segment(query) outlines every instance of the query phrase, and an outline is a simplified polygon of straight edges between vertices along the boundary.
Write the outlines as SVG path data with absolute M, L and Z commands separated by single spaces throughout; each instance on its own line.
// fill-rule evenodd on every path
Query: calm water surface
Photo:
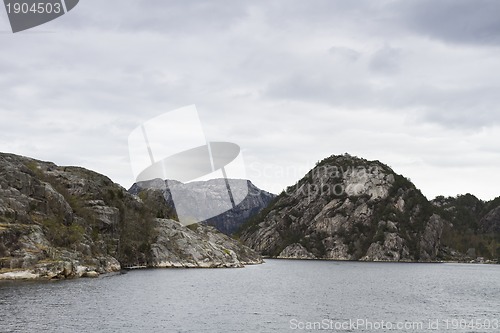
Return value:
M 345 332 L 500 332 L 500 265 L 430 264 L 370 263 L 317 261 L 267 260 L 266 264 L 237 269 L 161 269 L 132 271 L 124 274 L 94 279 L 48 282 L 0 282 L 0 332 L 295 332 L 326 330 Z

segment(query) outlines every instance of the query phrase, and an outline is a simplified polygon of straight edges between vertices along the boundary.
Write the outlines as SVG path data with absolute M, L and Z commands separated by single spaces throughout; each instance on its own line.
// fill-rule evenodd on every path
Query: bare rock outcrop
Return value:
M 347 155 L 332 156 L 322 161 L 298 182 L 279 195 L 264 211 L 246 224 L 241 232 L 240 238 L 247 245 L 266 256 L 299 258 L 308 253 L 317 258 L 343 260 L 400 261 L 439 261 L 440 239 L 445 222 L 434 210 L 432 205 L 410 181 L 378 161 L 371 161 Z
M 285 259 L 315 259 L 316 257 L 305 249 L 302 245 L 298 243 L 294 243 L 286 247 L 278 256 L 278 258 Z

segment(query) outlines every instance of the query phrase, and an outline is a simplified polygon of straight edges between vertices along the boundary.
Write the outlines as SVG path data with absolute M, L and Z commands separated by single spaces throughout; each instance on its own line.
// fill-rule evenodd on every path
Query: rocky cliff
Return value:
M 317 258 L 345 260 L 394 261 L 431 261 L 440 259 L 441 235 L 446 222 L 436 211 L 433 206 L 409 180 L 397 174 L 389 167 L 377 161 L 369 161 L 347 155 L 332 156 L 320 162 L 305 177 L 282 193 L 264 210 L 254 218 L 249 220 L 239 233 L 241 240 L 250 247 L 267 256 L 278 257 Z
M 241 267 L 244 265 L 262 263 L 262 259 L 252 250 L 231 238 L 221 233 L 212 227 L 195 224 L 185 227 L 175 221 L 168 219 L 156 219 L 156 241 L 151 245 L 152 257 L 151 266 L 156 267 L 198 267 L 203 268 L 228 267 Z
M 261 259 L 255 252 L 211 229 L 198 227 L 189 229 L 172 220 L 176 215 L 165 203 L 162 194 L 154 191 L 143 191 L 135 197 L 103 175 L 79 167 L 60 167 L 52 163 L 9 154 L 0 154 L 0 279 L 31 278 L 64 278 L 86 276 L 96 276 L 102 273 L 117 271 L 124 266 L 175 267 L 239 267 L 247 263 L 260 263 Z
M 215 211 L 214 206 L 223 206 L 228 190 L 224 179 L 215 179 L 207 181 L 200 181 L 185 184 L 177 181 L 156 179 L 149 181 L 145 181 L 134 184 L 128 191 L 134 195 L 145 189 L 161 190 L 167 203 L 170 207 L 176 207 L 171 192 L 174 189 L 178 197 L 185 198 L 201 198 L 202 204 L 192 206 L 193 216 L 208 216 L 210 211 Z M 243 195 L 236 195 L 244 198 L 241 202 L 234 207 L 216 216 L 206 219 L 200 223 L 212 226 L 226 235 L 230 235 L 240 228 L 242 224 L 265 208 L 277 196 L 258 188 L 248 180 L 230 179 L 229 181 L 233 186 L 233 191 L 244 191 Z M 209 200 L 202 200 L 206 198 Z
M 433 205 L 437 208 L 440 215 L 451 222 L 444 227 L 442 241 L 443 245 L 449 248 L 464 254 L 464 259 L 474 259 L 477 257 L 483 257 L 487 259 L 496 259 L 500 258 L 500 197 L 490 201 L 483 201 L 471 194 L 467 194 L 454 197 L 446 197 L 440 196 L 432 200 Z

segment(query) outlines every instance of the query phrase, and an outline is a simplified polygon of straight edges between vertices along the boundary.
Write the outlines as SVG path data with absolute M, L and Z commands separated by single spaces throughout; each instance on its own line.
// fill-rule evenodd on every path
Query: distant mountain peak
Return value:
M 201 223 L 213 226 L 222 232 L 229 235 L 237 231 L 242 224 L 249 218 L 256 214 L 268 205 L 275 195 L 258 188 L 249 180 L 241 179 L 214 179 L 203 181 L 199 181 L 184 183 L 173 180 L 166 180 L 156 179 L 154 180 L 136 183 L 130 188 L 129 192 L 136 195 L 145 189 L 153 189 L 161 191 L 168 205 L 175 208 L 178 214 L 179 205 L 187 201 L 190 203 L 189 209 L 184 209 L 184 212 L 189 211 L 189 214 L 198 219 Z M 231 184 L 231 195 L 239 198 L 238 203 L 233 206 L 228 205 L 228 183 Z M 216 215 L 211 212 L 221 212 Z M 190 204 L 196 201 L 198 204 Z M 174 190 L 177 197 L 173 195 Z M 201 218 L 206 215 L 208 218 Z

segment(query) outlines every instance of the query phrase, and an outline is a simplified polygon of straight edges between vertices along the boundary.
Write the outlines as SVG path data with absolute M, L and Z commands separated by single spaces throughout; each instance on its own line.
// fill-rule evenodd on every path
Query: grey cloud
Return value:
M 385 15 L 383 11 L 385 4 L 391 2 L 386 0 L 377 1 L 363 0 L 352 1 L 336 0 L 313 0 L 309 1 L 293 0 L 281 0 L 266 3 L 265 12 L 270 20 L 273 19 L 273 26 L 278 27 L 290 27 L 296 24 L 302 24 L 307 21 L 307 25 L 303 28 L 317 28 L 320 26 L 324 28 L 343 27 L 357 27 L 362 28 L 370 25 Z M 330 32 L 334 33 L 337 31 L 333 30 Z
M 329 54 L 338 57 L 338 58 L 354 62 L 358 60 L 361 56 L 361 53 L 351 48 L 345 47 L 332 46 L 328 51 Z
M 207 1 L 198 0 L 184 1 L 147 1 L 127 0 L 113 1 L 88 0 L 81 1 L 76 9 L 70 12 L 64 20 L 59 20 L 54 24 L 75 30 L 97 30 L 104 29 L 108 31 L 117 31 L 134 33 L 147 32 L 159 32 L 163 34 L 188 35 L 195 33 L 204 33 L 208 31 L 220 31 L 231 27 L 247 15 L 248 3 L 241 1 L 221 0 L 208 3 Z
M 412 0 L 408 1 L 397 1 L 393 5 L 400 15 L 396 20 L 399 25 L 406 27 L 418 33 L 447 42 L 492 45 L 498 45 L 500 41 L 500 2 L 495 0 L 442 0 L 438 1 L 428 0 Z
M 500 87 L 479 87 L 445 88 L 434 85 L 417 85 L 401 82 L 394 82 L 388 86 L 382 88 L 375 84 L 371 84 L 362 79 L 358 81 L 354 78 L 343 80 L 339 80 L 326 76 L 313 78 L 305 76 L 297 75 L 271 84 L 266 91 L 266 95 L 270 98 L 278 98 L 286 100 L 297 100 L 324 103 L 336 107 L 347 107 L 353 109 L 379 108 L 396 113 L 413 112 L 417 110 L 417 119 L 424 122 L 437 123 L 444 127 L 459 128 L 480 128 L 484 126 L 500 125 L 500 116 L 498 92 Z
M 396 72 L 399 70 L 400 64 L 401 50 L 385 45 L 385 46 L 376 51 L 372 56 L 370 60 L 369 66 L 372 71 L 381 73 L 386 74 L 391 74 Z
M 326 103 L 331 105 L 353 107 L 358 108 L 373 104 L 376 97 L 370 85 L 361 81 L 355 82 L 351 79 L 346 80 L 334 78 L 328 76 L 316 77 L 310 77 L 306 75 L 301 74 L 291 76 L 270 84 L 265 94 L 268 98 L 274 98 L 294 100 L 302 100 L 312 102 Z
M 188 104 L 196 103 L 208 139 L 238 143 L 249 160 L 294 167 L 305 163 L 306 170 L 318 160 L 333 153 L 349 152 L 369 158 L 375 158 L 396 166 L 403 160 L 423 160 L 433 164 L 431 156 L 445 157 L 455 138 L 468 137 L 485 126 L 492 131 L 500 124 L 499 99 L 500 83 L 496 74 L 500 69 L 498 49 L 477 45 L 476 36 L 482 23 L 474 21 L 465 37 L 447 30 L 446 25 L 460 24 L 455 17 L 439 25 L 435 17 L 425 21 L 425 9 L 441 8 L 442 16 L 450 2 L 362 1 L 299 0 L 255 1 L 190 1 L 84 0 L 70 13 L 38 29 L 54 31 L 50 34 L 0 34 L 2 49 L 0 56 L 0 143 L 2 149 L 64 164 L 79 164 L 109 175 L 124 186 L 131 186 L 132 174 L 128 162 L 127 137 L 131 130 L 147 119 Z M 295 181 L 300 175 L 294 174 L 288 177 L 270 176 L 260 186 L 277 191 Z M 407 175 L 416 179 L 427 171 L 416 169 Z M 433 137 L 435 133 L 452 138 L 442 142 Z M 484 142 L 496 140 L 495 133 L 490 133 Z M 435 184 L 431 181 L 426 187 L 427 194 Z M 468 146 L 467 154 L 480 149 Z M 479 14 L 472 13 L 472 20 L 479 20 Z M 485 24 L 491 33 L 492 22 Z M 481 144 L 497 151 L 496 146 Z

